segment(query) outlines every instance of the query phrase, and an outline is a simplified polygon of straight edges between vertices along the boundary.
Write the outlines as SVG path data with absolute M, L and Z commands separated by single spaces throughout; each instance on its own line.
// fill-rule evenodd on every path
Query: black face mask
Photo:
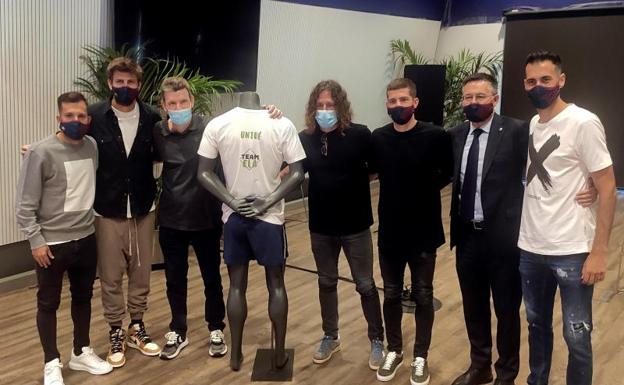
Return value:
M 406 124 L 410 120 L 414 113 L 414 106 L 407 107 L 403 107 L 399 106 L 400 107 L 387 108 L 387 113 L 396 124 L 402 125 Z
M 550 87 L 536 86 L 526 92 L 534 107 L 538 109 L 544 109 L 550 106 L 556 100 L 560 93 L 560 87 L 558 86 Z
M 124 106 L 129 106 L 135 101 L 138 96 L 139 92 L 139 88 L 121 87 L 113 87 L 112 89 L 114 96 L 115 100 L 120 104 Z
M 462 108 L 464 113 L 465 113 L 466 117 L 469 121 L 478 123 L 485 121 L 493 112 L 494 108 L 493 104 L 485 104 L 473 103 Z

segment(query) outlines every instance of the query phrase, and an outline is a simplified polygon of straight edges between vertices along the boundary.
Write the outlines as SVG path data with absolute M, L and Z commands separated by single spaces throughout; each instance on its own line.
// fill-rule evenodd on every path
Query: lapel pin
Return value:
M 498 131 L 501 132 L 502 132 L 503 128 L 501 127 L 500 126 Z

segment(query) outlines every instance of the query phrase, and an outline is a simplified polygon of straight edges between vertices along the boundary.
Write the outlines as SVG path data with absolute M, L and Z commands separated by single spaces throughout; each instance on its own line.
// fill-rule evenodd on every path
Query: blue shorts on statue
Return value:
M 246 264 L 251 260 L 256 259 L 261 266 L 279 266 L 285 263 L 286 255 L 286 242 L 284 226 L 273 224 L 256 219 L 252 219 L 243 217 L 238 214 L 231 214 L 223 227 L 224 241 L 224 261 L 226 265 Z

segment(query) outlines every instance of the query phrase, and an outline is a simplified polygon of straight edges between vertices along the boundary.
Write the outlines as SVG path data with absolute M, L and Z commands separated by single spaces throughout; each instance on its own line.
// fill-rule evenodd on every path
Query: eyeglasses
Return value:
M 321 135 L 321 153 L 323 156 L 327 156 L 328 150 L 328 140 L 326 132 Z
M 486 100 L 486 99 L 495 96 L 493 95 L 478 94 L 474 95 L 471 94 L 467 95 L 462 96 L 462 100 L 466 102 L 471 102 L 469 101 L 475 100 L 478 102 L 482 102 Z

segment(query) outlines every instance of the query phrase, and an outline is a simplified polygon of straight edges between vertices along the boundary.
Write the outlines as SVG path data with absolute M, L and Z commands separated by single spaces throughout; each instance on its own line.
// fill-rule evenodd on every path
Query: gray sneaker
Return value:
M 313 362 L 317 364 L 321 364 L 327 362 L 331 358 L 333 354 L 341 349 L 340 338 L 338 337 L 334 339 L 334 338 L 330 336 L 324 335 L 320 343 L 319 347 L 315 353 L 313 357 Z
M 403 354 L 392 351 L 389 351 L 386 355 L 382 365 L 379 368 L 376 375 L 378 380 L 384 382 L 392 380 L 394 377 L 398 368 L 403 360 Z
M 166 342 L 161 351 L 159 357 L 164 360 L 170 360 L 175 358 L 179 355 L 180 351 L 186 347 L 189 343 L 188 338 L 182 336 L 175 331 L 171 331 L 165 334 L 165 338 Z
M 221 357 L 225 355 L 228 351 L 226 343 L 225 344 L 224 334 L 222 331 L 217 329 L 210 332 L 209 351 L 209 355 L 212 357 Z
M 371 350 L 369 358 L 369 365 L 370 369 L 374 370 L 378 370 L 382 364 L 384 360 L 385 355 L 384 350 L 384 346 L 383 341 L 377 339 L 373 339 L 371 343 Z
M 427 362 L 425 358 L 420 357 L 416 357 L 411 364 L 411 372 L 410 381 L 411 385 L 428 385 L 430 378 Z

